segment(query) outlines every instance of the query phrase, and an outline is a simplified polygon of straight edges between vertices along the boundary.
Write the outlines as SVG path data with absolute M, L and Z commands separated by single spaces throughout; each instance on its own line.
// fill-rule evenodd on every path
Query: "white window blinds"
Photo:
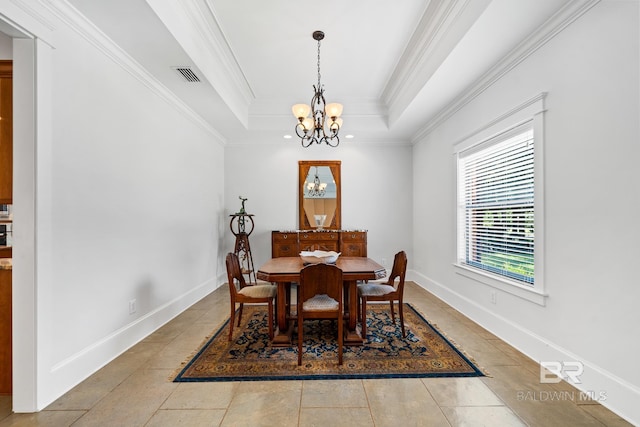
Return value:
M 458 262 L 517 280 L 529 284 L 534 284 L 534 149 L 532 124 L 530 122 L 458 154 L 458 173 L 459 235 L 461 239 L 458 249 Z

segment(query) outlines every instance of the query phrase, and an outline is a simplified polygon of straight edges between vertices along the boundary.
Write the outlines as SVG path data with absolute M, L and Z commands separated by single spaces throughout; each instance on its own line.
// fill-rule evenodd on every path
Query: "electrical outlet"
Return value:
M 497 302 L 497 292 L 495 290 L 491 290 L 490 293 L 490 300 L 492 304 L 496 304 Z
M 129 301 L 129 313 L 130 315 L 135 313 L 137 308 L 136 305 L 136 299 L 133 299 Z

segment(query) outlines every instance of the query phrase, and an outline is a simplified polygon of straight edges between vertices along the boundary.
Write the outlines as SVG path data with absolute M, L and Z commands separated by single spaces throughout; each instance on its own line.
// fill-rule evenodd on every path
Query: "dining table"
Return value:
M 277 284 L 277 326 L 272 344 L 274 346 L 293 346 L 292 340 L 294 317 L 291 312 L 291 285 L 300 281 L 300 272 L 305 266 L 302 257 L 278 257 L 269 259 L 257 270 L 257 279 Z M 343 303 L 345 319 L 347 323 L 345 330 L 344 345 L 363 345 L 363 339 L 357 329 L 357 287 L 358 281 L 376 280 L 386 277 L 386 272 L 385 268 L 369 257 L 340 257 L 334 263 L 343 271 L 344 299 Z

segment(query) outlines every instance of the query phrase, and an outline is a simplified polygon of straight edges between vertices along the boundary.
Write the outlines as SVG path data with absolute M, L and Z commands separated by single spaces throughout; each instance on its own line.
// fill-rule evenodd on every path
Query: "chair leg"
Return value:
M 343 317 L 340 313 L 338 316 L 338 364 L 341 365 L 343 364 L 343 344 L 344 332 L 343 334 L 344 321 Z
M 301 313 L 299 312 L 302 310 L 298 310 L 297 316 L 298 318 L 298 366 L 300 366 L 302 361 L 302 354 L 303 334 L 303 318 Z
M 231 305 L 231 311 L 229 323 L 229 334 L 228 341 L 232 341 L 233 328 L 235 319 L 235 303 L 234 301 Z
M 243 311 L 243 303 L 240 303 L 239 308 L 238 315 L 238 319 L 237 326 L 240 327 L 241 320 Z
M 274 316 L 273 309 L 273 301 L 270 300 L 268 303 L 268 332 L 270 340 L 273 340 L 274 336 L 274 329 L 273 322 L 274 324 L 273 318 L 274 320 L 273 314 Z
M 390 310 L 393 324 L 394 323 L 395 323 L 394 303 L 394 302 L 392 299 L 390 302 Z
M 398 301 L 399 316 L 401 325 L 401 327 L 403 338 L 406 338 L 405 325 L 404 326 L 403 311 L 403 306 L 402 301 Z
M 366 320 L 367 322 L 366 315 L 366 304 L 367 302 L 365 297 L 363 297 L 361 303 L 361 324 L 362 326 L 361 331 L 362 339 L 366 341 Z

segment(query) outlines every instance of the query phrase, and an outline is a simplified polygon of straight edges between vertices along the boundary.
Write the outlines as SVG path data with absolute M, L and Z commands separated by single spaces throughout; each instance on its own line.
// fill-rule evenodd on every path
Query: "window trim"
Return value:
M 455 273 L 509 293 L 540 305 L 545 305 L 547 295 L 544 286 L 544 171 L 543 167 L 544 151 L 544 117 L 545 107 L 544 103 L 547 93 L 543 92 L 529 99 L 494 119 L 454 144 L 453 149 L 455 165 L 454 171 L 456 175 L 455 179 L 456 187 L 455 209 L 456 213 L 456 251 L 454 265 Z M 458 200 L 458 159 L 461 154 L 477 148 L 493 139 L 498 137 L 528 122 L 532 122 L 534 137 L 534 174 L 535 178 L 534 187 L 534 206 L 535 228 L 534 255 L 534 282 L 531 286 L 513 279 L 465 264 L 458 262 L 459 245 L 464 241 L 464 236 L 460 236 Z

